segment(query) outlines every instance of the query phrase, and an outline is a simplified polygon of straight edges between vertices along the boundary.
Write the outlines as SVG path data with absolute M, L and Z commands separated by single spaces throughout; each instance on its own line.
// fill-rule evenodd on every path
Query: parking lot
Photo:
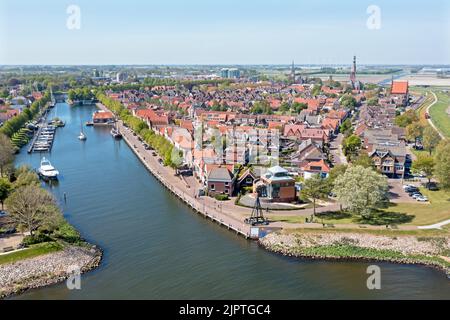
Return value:
M 388 180 L 390 189 L 389 191 L 389 195 L 391 202 L 396 203 L 428 203 L 426 202 L 420 202 L 410 196 L 403 188 L 404 185 L 412 185 L 418 187 L 422 186 L 420 182 L 404 182 L 403 184 L 401 179 L 390 179 Z

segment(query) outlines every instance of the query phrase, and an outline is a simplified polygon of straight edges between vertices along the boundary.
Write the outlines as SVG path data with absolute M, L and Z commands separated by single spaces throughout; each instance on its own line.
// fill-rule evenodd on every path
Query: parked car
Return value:
M 429 182 L 431 183 L 428 183 L 426 187 L 429 189 L 427 190 L 435 191 L 439 190 L 439 188 L 437 184 L 438 183 L 433 182 Z
M 405 192 L 411 195 L 415 193 L 418 193 L 419 191 L 419 189 L 415 188 L 411 189 L 404 190 L 407 191 Z
M 420 196 L 422 197 L 417 197 L 416 200 L 420 202 L 427 202 L 428 200 L 429 199 L 425 196 Z
M 0 210 L 0 218 L 6 216 L 7 215 L 6 211 Z
M 423 196 L 421 193 L 414 193 L 412 196 L 413 199 L 416 199 Z

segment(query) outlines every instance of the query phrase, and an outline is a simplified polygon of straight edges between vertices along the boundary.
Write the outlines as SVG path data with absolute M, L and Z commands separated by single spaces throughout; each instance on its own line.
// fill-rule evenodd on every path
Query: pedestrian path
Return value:
M 450 219 L 434 224 L 425 226 L 419 226 L 418 229 L 442 229 L 442 227 L 448 224 L 450 224 Z

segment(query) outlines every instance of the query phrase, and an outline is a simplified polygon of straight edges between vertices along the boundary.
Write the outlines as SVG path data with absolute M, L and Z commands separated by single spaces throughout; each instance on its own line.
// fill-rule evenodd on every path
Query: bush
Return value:
M 240 190 L 240 194 L 243 195 L 247 194 L 248 193 L 252 193 L 253 191 L 253 186 L 244 186 L 246 187 L 242 187 Z
M 66 222 L 65 222 L 52 234 L 57 238 L 63 240 L 69 243 L 74 243 L 78 242 L 82 240 L 78 231 L 72 226 Z
M 226 194 L 216 194 L 215 197 L 216 200 L 220 201 L 224 201 L 229 200 L 229 196 Z
M 47 235 L 42 233 L 38 233 L 32 236 L 31 235 L 25 236 L 22 242 L 25 246 L 29 246 L 35 244 L 53 241 L 53 239 Z

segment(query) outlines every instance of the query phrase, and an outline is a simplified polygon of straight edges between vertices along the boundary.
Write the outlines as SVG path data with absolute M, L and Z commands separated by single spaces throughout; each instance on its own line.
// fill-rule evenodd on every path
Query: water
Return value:
M 104 248 L 104 259 L 100 267 L 82 277 L 81 290 L 68 290 L 64 283 L 27 292 L 18 297 L 28 299 L 99 299 L 103 298 L 120 299 L 278 299 L 377 298 L 396 299 L 400 298 L 425 299 L 450 298 L 450 283 L 442 272 L 426 267 L 381 263 L 382 277 L 382 290 L 369 291 L 366 286 L 368 263 L 313 261 L 282 257 L 268 252 L 258 247 L 256 243 L 244 239 L 194 213 L 169 193 L 149 174 L 124 141 L 114 141 L 106 128 L 83 127 L 88 138 L 84 143 L 77 139 L 80 129 L 80 118 L 83 123 L 90 118 L 95 106 L 71 107 L 65 104 L 58 104 L 52 112 L 66 122 L 66 127 L 57 130 L 53 151 L 48 157 L 61 173 L 59 184 L 49 188 L 60 202 L 66 218 L 78 229 L 87 240 Z M 40 155 L 23 152 L 17 157 L 17 163 L 26 163 L 38 168 Z M 67 204 L 63 200 L 63 194 L 67 193 Z

